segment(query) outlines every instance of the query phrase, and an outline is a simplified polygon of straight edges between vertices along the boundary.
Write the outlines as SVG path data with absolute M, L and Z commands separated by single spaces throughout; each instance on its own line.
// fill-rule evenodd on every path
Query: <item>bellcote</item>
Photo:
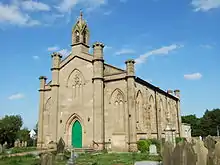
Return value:
M 90 35 L 87 23 L 86 22 L 83 18 L 83 14 L 81 10 L 79 18 L 78 17 L 77 21 L 72 30 L 72 52 L 75 53 L 84 52 L 88 53 L 89 51 L 89 37 Z

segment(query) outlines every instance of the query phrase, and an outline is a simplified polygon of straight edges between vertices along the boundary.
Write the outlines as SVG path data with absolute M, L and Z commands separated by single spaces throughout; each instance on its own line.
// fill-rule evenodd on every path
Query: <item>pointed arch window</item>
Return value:
M 83 33 L 83 43 L 85 43 L 86 45 L 87 40 L 86 36 L 87 34 L 85 30 Z
M 75 34 L 75 38 L 77 44 L 80 40 L 80 36 L 79 31 L 76 31 Z

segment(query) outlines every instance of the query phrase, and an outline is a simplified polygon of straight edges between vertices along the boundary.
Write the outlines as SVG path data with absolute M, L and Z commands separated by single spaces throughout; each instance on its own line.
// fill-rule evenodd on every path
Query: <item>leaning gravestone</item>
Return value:
M 197 160 L 197 156 L 194 151 L 192 147 L 192 144 L 189 144 L 189 143 L 185 141 L 182 141 L 178 143 L 175 148 L 172 154 L 172 160 L 171 165 L 196 165 Z
M 217 142 L 215 145 L 214 158 L 214 164 L 216 165 L 220 165 L 220 142 Z
M 151 144 L 149 148 L 149 154 L 152 155 L 158 155 L 156 145 L 152 144 Z
M 46 153 L 42 155 L 41 158 L 41 165 L 54 165 L 54 161 L 55 163 L 54 159 L 54 155 L 51 153 Z
M 162 163 L 163 161 L 163 165 L 171 165 L 172 156 L 173 148 L 173 144 L 169 142 L 165 142 L 163 146 L 162 153 L 163 158 Z
M 207 158 L 208 150 L 204 145 L 203 141 L 199 140 L 195 142 L 193 148 L 195 152 L 197 155 L 197 164 L 195 165 L 207 165 Z
M 207 161 L 207 165 L 214 165 L 214 153 L 216 141 L 209 135 L 209 136 L 205 138 L 204 142 L 205 146 L 208 150 Z
M 65 143 L 63 139 L 61 137 L 57 145 L 57 152 L 56 159 L 59 160 L 63 160 L 64 159 L 64 155 Z

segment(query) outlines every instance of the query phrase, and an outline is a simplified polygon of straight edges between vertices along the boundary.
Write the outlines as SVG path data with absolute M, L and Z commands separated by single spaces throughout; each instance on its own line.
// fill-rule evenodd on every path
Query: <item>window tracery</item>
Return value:
M 118 89 L 117 89 L 113 92 L 112 96 L 113 110 L 116 115 L 115 122 L 113 123 L 115 123 L 117 127 L 116 126 L 114 132 L 124 132 L 125 130 L 125 120 L 124 103 L 124 97 L 122 92 Z
M 80 42 L 80 36 L 79 31 L 76 31 L 75 34 L 75 39 L 76 43 Z

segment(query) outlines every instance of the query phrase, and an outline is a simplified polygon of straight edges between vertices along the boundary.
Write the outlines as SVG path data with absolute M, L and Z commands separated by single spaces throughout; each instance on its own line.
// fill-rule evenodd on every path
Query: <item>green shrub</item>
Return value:
M 149 139 L 151 145 L 152 144 L 156 145 L 157 149 L 157 152 L 160 152 L 161 148 L 161 141 L 157 139 Z
M 149 151 L 149 147 L 151 143 L 150 142 L 149 140 L 139 140 L 137 143 L 137 147 L 140 152 L 143 153 L 148 152 Z
M 183 141 L 186 140 L 185 138 L 181 137 L 176 137 L 175 141 L 176 139 L 176 144 L 178 144 L 178 143 Z

